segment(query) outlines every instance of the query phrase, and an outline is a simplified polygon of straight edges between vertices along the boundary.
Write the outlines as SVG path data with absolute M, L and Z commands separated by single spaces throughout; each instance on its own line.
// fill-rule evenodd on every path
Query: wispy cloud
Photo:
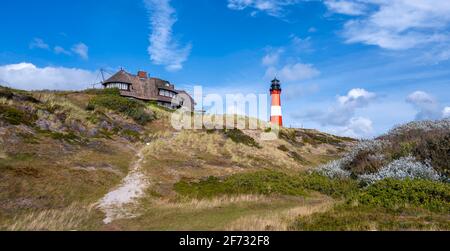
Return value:
M 324 2 L 331 12 L 355 16 L 359 16 L 353 18 L 345 24 L 343 34 L 348 43 L 360 43 L 378 46 L 385 49 L 394 50 L 405 50 L 415 48 L 427 47 L 429 52 L 438 55 L 442 60 L 446 60 L 450 58 L 450 35 L 446 30 L 450 24 L 450 1 L 446 0 L 423 1 L 401 0 L 384 1 L 376 0 L 329 0 Z M 429 50 L 430 47 L 439 47 L 439 50 Z
M 73 46 L 71 50 L 76 54 L 82 58 L 82 59 L 87 60 L 89 59 L 89 49 L 87 45 L 83 43 L 78 43 Z
M 364 4 L 358 1 L 338 0 L 325 0 L 324 3 L 329 10 L 335 13 L 350 15 L 354 15 L 356 16 L 365 14 L 367 10 L 367 6 Z
M 84 89 L 94 84 L 97 80 L 98 73 L 86 70 L 74 68 L 56 67 L 45 67 L 41 68 L 31 63 L 24 63 L 5 65 L 0 66 L 0 78 L 8 83 L 11 87 L 28 90 L 39 90 L 43 89 L 62 90 L 77 90 Z
M 173 37 L 173 25 L 177 22 L 176 11 L 170 4 L 170 0 L 144 0 L 144 1 L 149 13 L 151 33 L 149 37 L 150 46 L 147 48 L 152 62 L 157 65 L 164 65 L 168 71 L 177 71 L 183 69 L 183 63 L 187 60 L 192 48 L 191 43 L 183 46 L 176 40 Z
M 43 39 L 39 38 L 35 38 L 30 42 L 29 47 L 31 49 L 44 49 L 48 50 L 50 48 L 49 46 Z
M 251 11 L 250 15 L 254 16 L 258 13 L 261 12 L 265 13 L 271 16 L 278 17 L 283 17 L 284 15 L 285 7 L 295 5 L 302 1 L 300 0 L 228 0 L 228 8 L 234 10 L 241 10 L 250 9 Z
M 54 51 L 55 54 L 58 54 L 71 55 L 71 53 L 72 52 L 68 51 L 62 47 L 60 46 L 55 46 L 53 51 Z
M 74 45 L 71 47 L 70 51 L 59 45 L 57 45 L 52 49 L 54 50 L 50 50 L 50 45 L 40 38 L 34 38 L 30 45 L 29 44 L 30 49 L 43 49 L 51 51 L 57 55 L 67 55 L 69 56 L 74 54 L 85 60 L 89 60 L 89 48 L 86 44 L 81 42 Z
M 283 47 L 266 49 L 266 53 L 262 60 L 262 65 L 266 67 L 265 78 L 268 79 L 276 76 L 284 82 L 291 83 L 314 78 L 320 75 L 320 71 L 311 64 L 301 62 L 298 58 L 299 55 L 313 51 L 310 39 L 309 37 L 303 39 L 296 36 L 292 35 L 289 44 Z
M 294 64 L 287 64 L 280 68 L 273 67 L 269 67 L 266 71 L 265 77 L 270 78 L 276 76 L 286 82 L 292 82 L 310 79 L 320 75 L 320 71 L 318 70 L 311 64 L 296 63 Z

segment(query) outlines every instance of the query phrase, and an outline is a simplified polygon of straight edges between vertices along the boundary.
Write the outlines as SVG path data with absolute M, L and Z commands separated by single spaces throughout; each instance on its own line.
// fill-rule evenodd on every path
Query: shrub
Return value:
M 411 151 L 416 158 L 421 161 L 430 161 L 431 165 L 437 170 L 445 176 L 449 177 L 450 173 L 450 134 L 449 131 L 446 135 L 430 137 L 422 141 L 415 147 Z
M 412 157 L 407 157 L 394 161 L 388 165 L 384 167 L 378 172 L 373 174 L 362 175 L 358 178 L 368 183 L 372 183 L 381 180 L 389 178 L 402 180 L 405 179 L 426 179 L 436 181 L 442 180 L 438 172 L 433 169 L 429 164 L 425 164 L 418 162 Z
M 35 114 L 30 112 L 26 112 L 11 106 L 1 105 L 0 103 L 0 119 L 1 119 L 12 125 L 18 125 L 23 124 L 28 125 L 32 125 L 36 119 L 37 119 Z
M 117 88 L 107 88 L 103 89 L 88 89 L 83 92 L 87 94 L 98 95 L 113 95 L 120 96 L 120 90 Z
M 316 172 L 329 178 L 348 178 L 351 176 L 351 172 L 347 171 L 342 168 L 343 164 L 346 160 L 344 159 L 341 159 L 333 161 L 321 166 Z
M 347 178 L 339 178 L 331 179 L 323 175 L 315 173 L 311 173 L 311 174 L 300 176 L 302 186 L 306 189 L 317 191 L 324 194 L 337 198 L 343 198 L 348 197 L 353 194 L 357 192 L 359 187 L 358 183 L 354 180 Z
M 235 128 L 236 129 L 226 130 L 225 131 L 225 135 L 233 141 L 233 142 L 242 144 L 253 147 L 260 148 L 260 145 L 251 137 L 247 135 L 240 130 Z
M 146 110 L 146 107 L 144 103 L 136 100 L 125 98 L 120 96 L 112 95 L 100 95 L 91 99 L 88 105 L 87 109 L 92 110 L 98 107 L 102 107 L 114 111 L 118 112 L 130 117 L 138 123 L 143 125 L 153 120 L 153 116 L 150 112 Z
M 331 179 L 322 175 L 316 174 L 309 174 L 289 175 L 281 172 L 271 171 L 260 171 L 260 172 L 241 174 L 236 174 L 223 179 L 212 177 L 196 183 L 190 183 L 183 180 L 175 185 L 175 190 L 182 195 L 198 198 L 208 198 L 221 195 L 234 194 L 261 194 L 268 195 L 272 194 L 300 196 L 306 195 L 306 191 L 311 190 L 316 191 L 334 197 L 339 198 L 348 197 L 358 191 L 358 182 L 350 179 Z
M 409 179 L 404 180 L 385 179 L 370 186 L 361 192 L 354 200 L 363 205 L 384 207 L 390 209 L 396 209 L 402 207 L 414 206 L 424 208 L 433 211 L 446 212 L 450 212 L 450 184 L 416 179 L 415 180 Z
M 289 150 L 285 145 L 281 145 L 277 147 L 277 149 L 283 151 L 284 152 L 288 152 Z
M 212 176 L 206 180 L 201 181 L 197 183 L 190 183 L 183 181 L 176 184 L 175 189 L 178 193 L 182 195 L 200 198 L 231 194 L 261 194 L 268 195 L 272 194 L 287 195 L 306 195 L 298 176 L 291 176 L 283 173 L 271 171 L 263 171 L 261 172 L 242 174 L 237 174 L 221 180 Z

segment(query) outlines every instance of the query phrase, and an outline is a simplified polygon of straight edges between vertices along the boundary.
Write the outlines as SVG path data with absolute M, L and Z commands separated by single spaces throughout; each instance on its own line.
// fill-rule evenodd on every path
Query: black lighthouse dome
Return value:
M 276 77 L 275 79 L 271 81 L 272 83 L 270 92 L 271 91 L 281 91 L 281 89 L 282 91 L 280 82 Z

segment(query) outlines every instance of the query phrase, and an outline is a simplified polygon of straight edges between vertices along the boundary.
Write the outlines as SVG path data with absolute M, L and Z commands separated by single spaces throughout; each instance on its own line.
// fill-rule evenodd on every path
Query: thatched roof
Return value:
M 110 83 L 124 83 L 130 85 L 130 91 L 121 91 L 121 94 L 124 96 L 136 98 L 141 100 L 152 101 L 160 101 L 170 103 L 172 100 L 172 98 L 158 95 L 160 89 L 171 91 L 177 94 L 182 93 L 188 94 L 184 91 L 180 90 L 176 90 L 174 85 L 173 85 L 168 81 L 157 78 L 140 78 L 139 76 L 131 74 L 123 70 L 121 70 L 115 74 L 105 81 L 104 81 L 103 85 L 105 86 Z M 189 96 L 191 99 L 193 101 L 192 97 Z

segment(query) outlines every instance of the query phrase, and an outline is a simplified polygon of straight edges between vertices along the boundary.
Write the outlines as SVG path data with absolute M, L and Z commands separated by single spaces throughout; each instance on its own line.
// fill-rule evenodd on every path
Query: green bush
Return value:
M 106 95 L 99 95 L 91 99 L 87 107 L 88 110 L 93 110 L 98 107 L 102 107 L 110 110 L 118 112 L 130 117 L 138 123 L 143 125 L 153 120 L 153 115 L 146 111 L 146 106 L 143 102 L 131 99 L 130 99 L 115 95 L 108 94 Z
M 385 179 L 370 186 L 357 195 L 352 201 L 356 201 L 360 204 L 365 205 L 382 207 L 390 209 L 394 209 L 412 206 L 419 207 L 433 211 L 450 212 L 450 184 L 446 183 L 442 183 L 425 180 L 403 180 Z
M 346 194 L 347 199 L 345 203 L 337 205 L 329 211 L 299 218 L 291 225 L 290 230 L 323 231 L 373 230 L 408 230 L 449 229 L 448 213 L 450 212 L 450 184 L 421 180 L 399 180 L 387 179 L 374 184 L 364 189 L 358 189 L 356 184 L 349 185 L 344 183 L 350 181 L 338 181 L 319 176 L 309 176 L 305 181 L 305 187 L 331 195 L 335 194 L 335 190 L 340 194 Z
M 301 196 L 307 194 L 306 191 L 315 191 L 337 198 L 348 197 L 358 191 L 358 183 L 350 179 L 331 179 L 327 177 L 316 174 L 307 174 L 289 175 L 281 172 L 271 171 L 261 171 L 261 172 L 238 174 L 233 175 L 224 179 L 220 179 L 215 177 L 211 177 L 205 180 L 195 183 L 191 183 L 184 181 L 180 182 L 175 185 L 175 190 L 182 195 L 196 197 L 210 197 L 227 194 L 273 194 Z
M 175 185 L 175 189 L 179 194 L 192 197 L 203 198 L 208 198 L 220 195 L 233 194 L 257 194 L 272 195 L 270 194 L 286 195 L 301 196 L 306 194 L 302 186 L 298 177 L 288 175 L 283 173 L 271 171 L 261 171 L 261 172 L 242 174 L 237 174 L 229 177 L 222 180 L 216 177 L 212 177 L 197 183 L 189 183 L 185 181 L 180 182 Z
M 306 189 L 312 190 L 331 196 L 335 198 L 344 198 L 349 197 L 354 194 L 358 192 L 359 186 L 358 182 L 352 179 L 347 178 L 345 179 L 331 179 L 325 176 L 315 173 L 304 175 L 300 175 L 302 186 Z

